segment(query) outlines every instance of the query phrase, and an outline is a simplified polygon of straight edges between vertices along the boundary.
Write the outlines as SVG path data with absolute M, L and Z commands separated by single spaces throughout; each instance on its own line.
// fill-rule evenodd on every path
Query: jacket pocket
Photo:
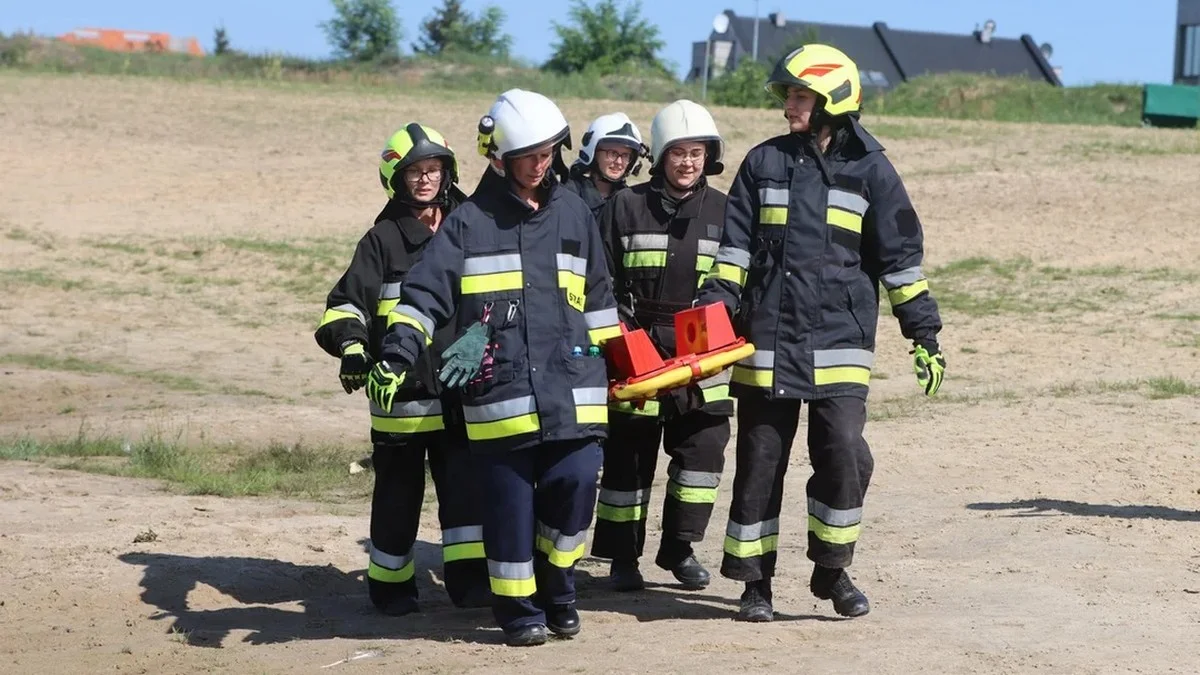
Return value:
M 862 345 L 867 346 L 872 344 L 878 318 L 878 303 L 873 294 L 865 290 L 862 283 L 853 283 L 846 288 L 846 295 L 847 309 L 859 331 Z

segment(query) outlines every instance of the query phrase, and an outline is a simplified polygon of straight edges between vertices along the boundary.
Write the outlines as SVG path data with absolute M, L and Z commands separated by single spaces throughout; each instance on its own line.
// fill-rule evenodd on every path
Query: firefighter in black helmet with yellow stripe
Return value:
M 439 501 L 445 587 L 454 605 L 464 607 L 486 606 L 490 601 L 482 539 L 482 528 L 474 498 L 476 493 L 456 397 L 442 388 L 436 376 L 438 348 L 434 348 L 419 361 L 389 412 L 370 405 L 372 454 L 375 477 L 370 524 L 370 556 L 367 576 L 370 599 L 379 610 L 392 616 L 418 611 L 413 552 L 424 498 L 426 456 Z M 397 305 L 407 273 L 447 216 L 466 198 L 457 186 L 457 159 L 442 134 L 427 126 L 412 122 L 392 134 L 381 154 L 378 176 L 389 199 L 369 231 L 360 239 L 348 268 L 328 295 L 325 312 L 314 336 L 321 348 L 341 361 L 340 379 L 347 394 L 363 386 L 373 363 L 378 361 L 389 312 Z M 445 330 L 434 336 L 435 344 L 444 348 L 454 337 Z
M 745 584 L 738 617 L 751 622 L 773 619 L 771 579 L 775 572 L 784 477 L 802 403 L 808 402 L 807 442 L 813 473 L 807 484 L 808 558 L 815 563 L 809 586 L 815 597 L 832 600 L 834 610 L 845 617 L 867 614 L 869 602 L 847 573 L 860 532 L 864 500 L 874 463 L 863 434 L 869 378 L 873 362 L 879 304 L 878 289 L 881 282 L 904 337 L 913 343 L 914 369 L 926 396 L 937 393 L 946 364 L 936 339 L 943 323 L 922 269 L 923 229 L 901 180 L 882 147 L 858 122 L 862 90 L 856 63 L 834 47 L 812 43 L 793 51 L 780 60 L 766 87 L 783 105 L 790 132 L 765 141 L 747 153 L 731 186 L 722 239 L 715 264 L 699 294 L 700 303 L 723 301 L 732 313 L 737 331 L 756 346 L 756 353 L 733 368 L 731 391 L 738 400 L 736 470 L 721 573 Z

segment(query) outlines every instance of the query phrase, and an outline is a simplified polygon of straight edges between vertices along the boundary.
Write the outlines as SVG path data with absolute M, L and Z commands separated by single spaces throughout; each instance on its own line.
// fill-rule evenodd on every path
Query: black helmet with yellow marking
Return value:
M 458 165 L 454 152 L 442 134 L 428 126 L 414 122 L 406 125 L 391 136 L 381 154 L 379 169 L 379 177 L 389 199 L 397 198 L 406 199 L 410 194 L 403 178 L 404 170 L 419 161 L 434 158 L 443 158 L 444 171 L 438 201 L 446 194 L 449 188 L 458 181 Z

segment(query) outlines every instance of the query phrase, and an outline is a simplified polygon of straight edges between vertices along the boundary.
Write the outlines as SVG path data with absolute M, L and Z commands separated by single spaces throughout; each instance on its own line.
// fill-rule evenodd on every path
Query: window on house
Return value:
M 1182 27 L 1182 40 L 1183 48 L 1182 53 L 1181 76 L 1185 78 L 1195 78 L 1200 77 L 1200 25 L 1188 25 Z

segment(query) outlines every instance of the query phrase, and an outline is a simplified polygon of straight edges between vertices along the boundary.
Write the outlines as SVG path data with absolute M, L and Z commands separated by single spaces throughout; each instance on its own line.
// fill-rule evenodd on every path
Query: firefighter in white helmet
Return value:
M 626 186 L 628 176 L 637 176 L 640 172 L 642 158 L 649 154 L 638 128 L 626 114 L 617 112 L 600 116 L 593 121 L 582 138 L 578 157 L 571 167 L 565 183 L 566 187 L 582 197 L 596 216 L 611 197 Z
M 703 539 L 712 511 L 724 466 L 724 450 L 730 438 L 730 418 L 735 410 L 728 391 L 729 373 L 725 372 L 652 400 L 639 409 L 627 403 L 613 405 L 597 510 L 597 522 L 592 551 L 595 556 L 612 559 L 609 579 L 616 591 L 640 590 L 644 585 L 637 560 L 643 553 L 647 517 L 660 440 L 670 460 L 662 514 L 662 534 L 655 563 L 672 573 L 685 589 L 698 590 L 710 584 L 710 574 L 694 555 L 693 544 Z M 651 180 L 618 193 L 601 212 L 599 225 L 605 244 L 618 305 L 624 321 L 645 330 L 665 356 L 675 356 L 674 314 L 693 306 L 697 289 L 713 263 L 721 237 L 727 195 L 707 184 L 707 176 L 721 174 L 724 144 L 709 111 L 692 101 L 679 100 L 663 108 L 653 120 Z
M 444 354 L 440 378 L 450 386 L 460 387 L 465 427 L 486 506 L 481 518 L 494 615 L 511 646 L 544 644 L 548 630 L 562 637 L 579 633 L 580 621 L 575 606 L 574 566 L 583 554 L 595 502 L 602 452 L 600 445 L 607 432 L 607 373 L 605 359 L 591 356 L 591 347 L 621 332 L 598 229 L 587 206 L 556 179 L 551 170 L 562 145 L 570 143 L 568 123 L 554 102 L 537 93 L 515 89 L 504 92 L 481 124 L 480 147 L 498 171 L 446 220 L 402 285 L 400 303 L 390 314 L 381 360 L 368 381 L 368 397 L 382 409 L 389 409 L 395 391 L 439 327 L 453 321 L 462 335 Z

